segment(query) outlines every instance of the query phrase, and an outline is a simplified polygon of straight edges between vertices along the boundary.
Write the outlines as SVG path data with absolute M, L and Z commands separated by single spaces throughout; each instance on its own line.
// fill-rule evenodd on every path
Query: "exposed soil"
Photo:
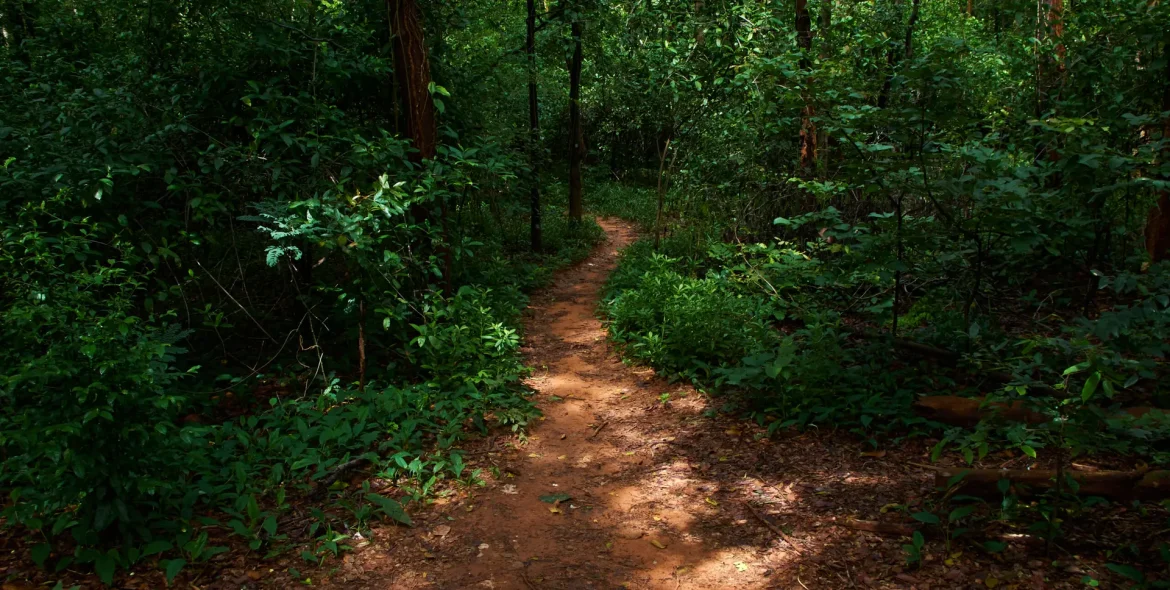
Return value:
M 681 589 L 720 588 L 1083 588 L 1085 575 L 1099 579 L 1103 588 L 1127 585 L 1104 567 L 1108 552 L 1131 542 L 1151 556 L 1153 544 L 1167 536 L 1165 511 L 1117 504 L 1099 505 L 1063 524 L 1068 538 L 1051 547 L 997 520 L 948 547 L 942 534 L 929 532 L 921 568 L 905 565 L 907 513 L 941 510 L 928 459 L 934 441 L 917 438 L 877 450 L 853 434 L 824 427 L 766 435 L 765 429 L 720 411 L 722 404 L 686 386 L 661 379 L 652 370 L 624 365 L 610 345 L 597 310 L 603 283 L 616 264 L 618 250 L 636 239 L 632 227 L 618 220 L 601 220 L 609 238 L 588 259 L 558 274 L 553 284 L 533 297 L 526 319 L 525 355 L 534 372 L 529 381 L 544 415 L 524 436 L 504 431 L 468 445 L 467 462 L 483 485 L 449 484 L 426 506 L 410 505 L 414 528 L 381 524 L 366 537 L 353 535 L 354 550 L 310 568 L 292 551 L 268 561 L 242 550 L 222 555 L 182 578 L 178 586 L 206 589 L 289 588 L 309 580 L 313 586 L 350 589 L 473 588 L 540 590 L 588 588 Z M 47 579 L 1 539 L 0 579 Z M 119 588 L 161 588 L 160 571 L 120 577 Z M 987 458 L 998 466 L 1027 469 L 1034 459 L 1006 454 Z M 845 525 L 858 518 L 894 526 L 876 533 Z M 1006 542 L 1004 551 L 992 554 L 979 548 L 989 538 Z M 85 587 L 98 587 L 91 575 L 69 576 Z M 3 590 L 35 587 L 8 581 Z
M 718 403 L 688 387 L 659 378 L 651 370 L 623 365 L 607 341 L 604 325 L 596 316 L 602 285 L 615 266 L 618 250 L 636 238 L 632 227 L 615 219 L 600 221 L 610 238 L 589 259 L 559 274 L 552 286 L 534 296 L 527 317 L 525 355 L 535 371 L 529 382 L 545 415 L 526 438 L 505 435 L 488 439 L 472 455 L 487 485 L 452 493 L 416 516 L 416 528 L 380 528 L 368 547 L 347 556 L 342 567 L 330 573 L 329 582 L 345 588 L 494 588 L 498 589 L 637 588 L 898 588 L 959 587 L 1044 588 L 1082 586 L 1086 574 L 1108 581 L 1102 562 L 1060 548 L 1051 557 L 1027 535 L 1008 536 L 1007 550 L 994 556 L 968 544 L 947 549 L 937 536 L 929 542 L 921 569 L 905 566 L 905 536 L 860 531 L 842 525 L 854 518 L 907 524 L 906 512 L 888 509 L 898 503 L 917 511 L 931 498 L 937 498 L 930 471 L 913 464 L 927 462 L 931 441 L 920 440 L 876 452 L 848 433 L 815 430 L 766 438 L 762 429 L 716 412 Z M 1101 548 L 1125 540 L 1110 530 L 1128 528 L 1142 519 L 1117 505 L 1092 516 L 1110 524 L 1096 529 L 1092 543 Z M 548 503 L 559 493 L 570 499 Z

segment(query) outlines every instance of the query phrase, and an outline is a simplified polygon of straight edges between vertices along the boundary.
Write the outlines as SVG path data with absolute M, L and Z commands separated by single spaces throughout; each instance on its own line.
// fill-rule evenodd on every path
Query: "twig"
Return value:
M 279 343 L 264 328 L 259 321 L 255 319 L 245 307 L 237 301 L 227 289 L 223 287 L 221 283 L 197 260 L 195 260 L 196 263 L 227 296 L 230 300 L 238 306 L 269 339 L 274 343 Z
M 800 549 L 783 530 L 776 526 L 768 520 L 749 503 L 745 502 L 744 504 L 752 514 L 768 528 L 777 535 L 797 552 L 798 556 L 802 554 Z
M 907 462 L 907 464 L 929 470 L 934 471 L 942 471 L 943 469 L 942 467 L 924 464 L 913 462 Z
M 605 421 L 598 425 L 594 430 L 586 439 L 591 439 L 597 435 L 609 422 Z
M 909 525 L 894 523 L 887 523 L 855 519 L 840 523 L 835 523 L 839 526 L 852 529 L 881 534 L 892 534 L 906 536 L 911 536 L 917 528 Z
M 369 458 L 359 457 L 337 466 L 327 475 L 318 482 L 315 494 L 318 497 L 324 497 L 328 491 L 330 486 L 347 473 L 370 462 Z

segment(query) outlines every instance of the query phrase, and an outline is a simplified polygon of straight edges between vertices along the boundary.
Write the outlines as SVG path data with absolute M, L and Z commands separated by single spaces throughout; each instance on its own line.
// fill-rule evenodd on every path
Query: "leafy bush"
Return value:
M 79 542 L 92 545 L 101 539 L 137 537 L 151 523 L 153 511 L 182 489 L 177 477 L 187 441 L 178 435 L 175 419 L 187 400 L 175 388 L 183 373 L 174 368 L 175 357 L 185 351 L 176 345 L 184 334 L 169 316 L 139 315 L 136 310 L 147 288 L 133 270 L 132 245 L 120 242 L 99 246 L 85 236 L 97 230 L 90 220 L 52 220 L 41 207 L 27 206 L 0 231 L 0 333 L 6 344 L 0 352 L 0 406 L 0 451 L 4 457 L 0 480 L 14 502 L 3 512 L 8 522 L 61 531 L 75 526 Z
M 607 311 L 611 319 L 611 332 L 616 341 L 626 343 L 635 356 L 656 365 L 680 372 L 695 368 L 710 369 L 741 358 L 772 344 L 775 339 L 766 322 L 771 314 L 765 302 L 759 298 L 740 296 L 730 289 L 725 281 L 718 278 L 697 279 L 686 277 L 671 269 L 679 260 L 654 254 L 643 269 L 637 287 L 616 293 L 607 303 Z

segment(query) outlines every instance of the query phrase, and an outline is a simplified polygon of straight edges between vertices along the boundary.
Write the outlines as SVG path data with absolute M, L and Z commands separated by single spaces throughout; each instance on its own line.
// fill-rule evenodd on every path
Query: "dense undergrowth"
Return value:
M 1161 469 L 1170 461 L 1170 421 L 1157 406 L 1165 406 L 1166 323 L 1170 317 L 1170 263 L 1155 264 L 1142 273 L 1096 274 L 1093 286 L 1110 305 L 1090 318 L 1070 310 L 1080 300 L 1050 292 L 1052 310 L 1045 321 L 1023 326 L 1016 319 L 965 316 L 956 305 L 964 295 L 941 290 L 916 296 L 898 319 L 898 339 L 891 338 L 892 272 L 880 270 L 890 255 L 888 220 L 847 223 L 831 208 L 792 219 L 775 220 L 783 229 L 768 243 L 727 242 L 710 219 L 668 227 L 659 242 L 646 235 L 625 250 L 607 285 L 604 306 L 611 336 L 629 359 L 644 362 L 693 383 L 728 403 L 724 408 L 757 421 L 770 435 L 794 428 L 846 429 L 878 448 L 911 438 L 934 439 L 933 461 L 949 453 L 973 467 L 1007 450 L 1040 460 L 1044 466 L 1085 459 Z M 1060 517 L 1093 518 L 1093 501 L 1075 496 L 1077 484 L 1069 479 L 1063 492 L 1031 503 L 1015 495 L 1023 490 L 1003 487 L 1003 509 L 976 512 L 977 499 L 950 491 L 936 514 L 921 512 L 914 517 L 927 524 L 967 519 L 963 527 L 945 531 L 948 540 L 995 521 L 1028 523 L 1043 538 L 1060 539 Z M 939 395 L 976 399 L 987 411 L 961 427 L 914 409 L 915 401 Z M 599 209 L 654 227 L 644 205 L 655 198 L 647 189 L 613 187 L 620 197 L 601 202 Z M 1037 316 L 1045 305 L 1031 292 L 1007 293 L 1004 313 Z M 915 265 L 915 280 L 934 283 L 945 268 L 931 263 L 947 256 L 940 242 Z M 1137 543 L 1117 549 L 1118 560 L 1149 559 L 1149 549 Z M 1029 409 L 1037 418 L 1022 423 L 994 406 L 1005 403 Z M 1146 581 L 1143 569 L 1117 563 L 1110 566 L 1133 580 Z M 915 228 L 927 235 L 938 221 L 917 219 Z M 921 558 L 921 540 L 907 548 L 908 562 Z M 829 228 L 801 241 L 801 226 Z M 1004 546 L 996 540 L 980 546 L 993 553 Z M 1133 415 L 1122 411 L 1137 405 L 1147 412 Z M 962 485 L 961 474 L 950 485 Z
M 109 585 L 119 571 L 159 563 L 169 582 L 189 566 L 244 544 L 266 557 L 299 548 L 310 563 L 336 553 L 377 515 L 409 524 L 401 499 L 426 499 L 439 481 L 472 482 L 455 445 L 468 436 L 501 427 L 519 432 L 538 413 L 519 380 L 528 372 L 519 355 L 519 317 L 529 291 L 547 280 L 554 268 L 585 256 L 603 233 L 590 219 L 569 225 L 563 194 L 544 199 L 543 248 L 534 254 L 529 241 L 527 186 L 540 180 L 510 141 L 509 125 L 486 130 L 454 115 L 443 121 L 443 142 L 426 158 L 403 133 L 385 81 L 394 74 L 382 3 L 168 3 L 147 14 L 124 2 L 3 4 L 0 80 L 0 320 L 0 480 L 6 536 L 21 538 L 21 558 L 56 574 L 91 568 Z M 433 82 L 427 89 L 439 110 L 464 104 Z M 347 485 L 356 472 L 383 487 Z M 313 524 L 287 528 L 303 514 Z
M 579 218 L 582 193 L 594 212 L 635 219 L 647 236 L 625 252 L 605 298 L 612 334 L 629 355 L 730 397 L 774 434 L 790 427 L 841 428 L 878 446 L 909 437 L 935 438 L 934 457 L 980 466 L 999 448 L 1058 472 L 1086 456 L 1108 469 L 1157 470 L 1170 462 L 1170 373 L 1170 3 L 1141 1 L 810 2 L 580 0 L 546 3 L 284 0 L 141 2 L 122 0 L 8 0 L 0 3 L 0 484 L 5 531 L 50 578 L 83 564 L 109 583 L 120 568 L 159 562 L 171 579 L 236 542 L 270 556 L 300 546 L 309 562 L 340 551 L 349 532 L 377 514 L 406 521 L 399 498 L 425 498 L 440 480 L 470 481 L 455 444 L 493 426 L 521 430 L 535 413 L 520 384 L 518 317 L 528 291 L 601 239 L 599 227 Z M 1027 509 L 1050 540 L 1083 503 L 1072 478 Z M 983 407 L 961 426 L 920 406 L 945 395 Z M 1159 539 L 1116 552 L 1133 564 L 1170 548 Z M 294 538 L 282 522 L 310 511 L 312 533 Z M 366 483 L 343 485 L 356 469 Z

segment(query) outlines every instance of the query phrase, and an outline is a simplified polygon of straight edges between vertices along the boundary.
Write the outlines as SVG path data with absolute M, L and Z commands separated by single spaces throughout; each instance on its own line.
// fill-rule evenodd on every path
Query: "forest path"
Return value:
M 527 440 L 506 436 L 490 437 L 468 453 L 469 469 L 479 468 L 486 485 L 440 496 L 428 509 L 411 508 L 417 526 L 376 529 L 369 550 L 354 551 L 329 577 L 334 586 L 350 588 L 478 588 L 540 590 L 588 588 L 686 589 L 713 588 L 844 588 L 867 583 L 879 587 L 913 587 L 912 578 L 901 574 L 899 540 L 832 526 L 832 520 L 849 516 L 874 518 L 885 503 L 908 501 L 931 486 L 921 471 L 864 457 L 861 444 L 833 432 L 796 434 L 778 439 L 766 437 L 763 429 L 711 411 L 710 400 L 689 387 L 661 379 L 650 369 L 624 365 L 611 348 L 597 310 L 605 280 L 617 265 L 618 251 L 637 237 L 631 225 L 619 220 L 601 219 L 608 238 L 588 259 L 557 274 L 552 285 L 533 295 L 527 315 L 524 354 L 535 371 L 528 381 L 545 416 L 531 425 Z M 555 505 L 541 498 L 563 493 L 570 498 Z
M 472 562 L 444 571 L 440 585 L 504 588 L 608 588 L 623 585 L 648 588 L 711 587 L 720 581 L 744 577 L 733 563 L 755 559 L 724 551 L 692 526 L 701 514 L 718 511 L 718 500 L 705 501 L 714 489 L 687 475 L 687 465 L 676 458 L 670 426 L 701 411 L 703 404 L 693 392 L 657 380 L 651 370 L 623 365 L 608 345 L 605 327 L 597 315 L 604 283 L 617 264 L 618 252 L 637 238 L 633 229 L 625 222 L 605 218 L 599 221 L 609 238 L 588 259 L 557 276 L 553 284 L 533 297 L 526 319 L 525 361 L 536 370 L 527 383 L 535 390 L 545 417 L 532 429 L 510 476 L 497 492 L 484 497 L 471 526 L 485 547 Z M 671 393 L 673 410 L 688 404 L 692 412 L 674 413 L 659 400 L 662 393 Z M 571 498 L 554 505 L 546 500 L 559 493 Z

